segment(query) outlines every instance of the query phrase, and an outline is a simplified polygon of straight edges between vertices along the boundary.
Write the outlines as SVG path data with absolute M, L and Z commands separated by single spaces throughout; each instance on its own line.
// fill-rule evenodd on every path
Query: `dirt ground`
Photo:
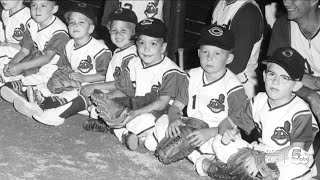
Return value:
M 88 132 L 82 129 L 82 123 L 86 120 L 86 116 L 78 115 L 74 116 L 66 120 L 65 124 L 58 127 L 54 127 L 41 124 L 16 112 L 11 104 L 6 102 L 0 98 L 1 119 L 0 124 L 0 180 L 45 180 L 82 180 L 123 179 L 200 179 L 206 180 L 210 178 L 199 177 L 193 169 L 192 164 L 186 160 L 181 161 L 167 166 L 160 163 L 153 155 L 153 153 L 146 151 L 142 146 L 136 151 L 129 151 L 111 134 Z M 317 157 L 318 164 L 320 164 L 319 153 Z

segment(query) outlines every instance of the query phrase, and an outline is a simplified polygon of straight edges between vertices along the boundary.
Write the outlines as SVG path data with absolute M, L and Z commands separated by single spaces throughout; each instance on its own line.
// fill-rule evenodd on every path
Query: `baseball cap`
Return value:
M 200 30 L 200 39 L 198 42 L 199 45 L 209 45 L 218 47 L 222 49 L 231 51 L 234 47 L 234 38 L 232 32 L 228 29 L 222 26 L 221 26 L 213 24 L 208 26 L 207 26 Z
M 144 35 L 156 38 L 163 38 L 163 39 L 166 43 L 167 39 L 167 28 L 165 24 L 160 19 L 154 18 L 148 18 L 139 22 L 137 26 L 136 27 L 136 34 L 135 36 L 137 37 L 141 35 Z
M 275 63 L 282 67 L 288 74 L 292 79 L 297 80 L 295 79 L 302 80 L 305 70 L 304 71 L 305 65 L 305 60 L 296 50 L 291 47 L 282 47 L 280 48 L 279 48 L 274 52 L 272 56 L 263 61 L 263 64 L 266 64 L 270 62 Z
M 92 12 L 94 12 L 94 10 L 90 8 L 87 4 L 83 3 L 77 3 L 76 5 L 72 7 L 69 11 L 66 12 L 64 16 L 67 22 L 69 23 L 69 18 L 71 13 L 73 12 L 77 12 L 82 14 L 86 16 L 90 19 L 91 19 L 94 24 L 96 24 L 96 15 Z
M 138 23 L 137 17 L 135 13 L 131 10 L 124 8 L 118 8 L 111 12 L 109 16 L 108 21 L 119 20 L 127 22 L 130 22 L 136 24 Z

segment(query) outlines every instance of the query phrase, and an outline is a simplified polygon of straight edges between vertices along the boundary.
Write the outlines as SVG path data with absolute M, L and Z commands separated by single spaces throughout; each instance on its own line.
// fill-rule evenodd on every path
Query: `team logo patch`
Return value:
M 148 19 L 145 19 L 139 24 L 144 25 L 149 25 L 153 24 L 154 19 L 153 21 L 153 19 L 146 18 Z
M 211 99 L 209 104 L 206 106 L 214 113 L 218 113 L 225 110 L 225 104 L 224 106 L 225 96 L 222 94 L 220 94 L 219 97 L 219 99 Z
M 208 30 L 211 35 L 216 36 L 222 36 L 223 34 L 223 30 L 219 27 L 212 27 L 212 28 Z
M 117 80 L 119 79 L 121 72 L 121 68 L 117 66 L 115 69 L 114 73 L 113 74 L 114 79 Z
M 123 10 L 122 8 L 118 8 L 115 12 L 115 14 L 120 14 L 124 11 Z
M 293 51 L 291 50 L 285 50 L 287 51 L 282 51 L 282 54 L 286 57 L 291 57 L 293 55 Z
M 15 40 L 20 41 L 22 40 L 25 29 L 25 26 L 21 23 L 19 28 L 15 28 L 14 31 L 13 35 L 12 36 Z
M 152 18 L 159 13 L 158 12 L 157 4 L 151 2 L 149 3 L 148 4 L 144 12 L 147 17 L 148 18 Z
M 78 6 L 83 8 L 87 6 L 86 3 L 79 3 L 77 4 Z
M 291 139 L 290 130 L 290 126 L 291 126 L 289 121 L 285 121 L 284 126 L 285 127 L 278 127 L 274 130 L 274 134 L 271 137 L 272 140 L 278 145 L 283 145 L 287 144 L 290 140 Z
M 158 84 L 159 85 L 152 85 L 151 90 L 152 93 L 153 91 L 156 95 L 157 97 L 157 100 L 160 96 L 160 89 L 161 85 L 159 81 Z
M 81 60 L 79 66 L 76 68 L 83 73 L 87 73 L 91 71 L 93 68 L 92 61 L 90 56 L 87 56 L 87 59 Z

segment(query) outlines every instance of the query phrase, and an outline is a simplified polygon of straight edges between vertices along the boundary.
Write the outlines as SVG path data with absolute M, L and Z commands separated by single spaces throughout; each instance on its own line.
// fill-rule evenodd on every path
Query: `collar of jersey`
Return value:
M 162 60 L 159 62 L 150 66 L 146 67 L 143 61 L 142 60 L 141 58 L 141 64 L 142 62 L 143 69 L 147 69 L 158 65 L 162 63 L 164 60 L 166 56 L 163 56 Z
M 38 28 L 38 32 L 39 32 L 47 28 L 53 24 L 56 19 L 56 16 L 53 15 L 51 20 L 49 24 L 45 27 L 41 29 L 40 28 L 39 30 L 40 26 L 37 22 Z
M 88 45 L 90 41 L 91 43 L 92 37 L 90 37 L 90 38 L 86 43 L 81 46 L 77 47 L 76 47 L 74 42 L 74 50 L 77 50 L 87 45 L 87 43 Z
M 226 75 L 227 69 L 226 70 L 223 75 L 216 80 L 211 82 L 207 84 L 205 82 L 205 74 L 203 70 L 202 82 L 203 80 L 203 87 L 209 86 L 210 85 L 214 83 L 219 81 L 220 80 Z
M 281 105 L 275 107 L 271 107 L 270 101 L 269 97 L 267 102 L 268 103 L 269 109 L 269 111 L 272 111 L 283 107 L 289 104 L 295 99 L 296 95 L 294 95 L 288 102 Z

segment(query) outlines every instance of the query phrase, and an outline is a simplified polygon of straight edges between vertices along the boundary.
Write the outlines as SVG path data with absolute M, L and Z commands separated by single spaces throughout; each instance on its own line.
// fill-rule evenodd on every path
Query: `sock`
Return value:
M 51 96 L 49 97 L 44 97 L 44 99 L 42 103 L 40 104 L 40 108 L 43 110 L 47 109 L 56 108 L 63 105 L 67 103 L 67 100 L 64 98 L 60 98 L 56 96 Z
M 27 100 L 27 92 L 22 90 L 22 81 L 20 80 L 16 81 L 11 81 L 4 84 L 3 86 L 5 86 L 16 91 L 22 92 L 21 93 Z
M 76 114 L 77 113 L 86 109 L 90 104 L 89 98 L 87 97 L 85 97 L 81 95 L 77 97 L 70 102 L 68 103 L 72 103 L 70 107 L 63 112 L 60 116 L 62 118 L 67 118 L 71 116 Z
M 15 90 L 23 92 L 22 91 L 22 81 L 20 80 L 16 81 L 11 81 L 4 84 L 4 86 L 6 86 L 10 88 Z

